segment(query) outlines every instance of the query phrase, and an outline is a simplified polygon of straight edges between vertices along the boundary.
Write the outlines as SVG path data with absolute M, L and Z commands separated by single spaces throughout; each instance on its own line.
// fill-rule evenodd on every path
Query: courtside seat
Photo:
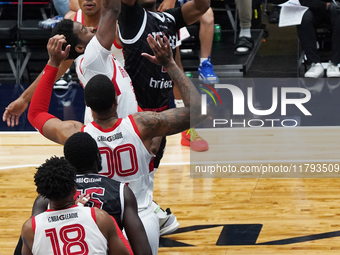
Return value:
M 51 29 L 41 28 L 39 26 L 39 22 L 42 20 L 24 20 L 20 26 L 19 29 L 19 31 L 21 38 L 26 38 L 32 40 L 39 40 L 49 38 L 51 34 Z
M 9 63 L 11 68 L 12 74 L 8 73 L 7 73 L 3 70 L 1 73 L 1 77 L 5 78 L 6 77 L 12 78 L 16 78 L 16 68 L 15 63 L 12 56 L 15 52 L 17 50 L 16 46 L 17 30 L 17 21 L 15 20 L 0 20 L 0 54 L 7 56 L 3 59 L 7 59 Z
M 7 45 L 9 42 L 17 40 L 16 39 L 16 38 L 17 20 L 1 20 L 0 23 L 0 42 L 1 46 L 3 45 Z

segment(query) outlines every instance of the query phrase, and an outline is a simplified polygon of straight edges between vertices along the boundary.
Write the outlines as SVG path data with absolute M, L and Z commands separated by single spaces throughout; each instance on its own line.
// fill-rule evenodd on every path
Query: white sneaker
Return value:
M 336 77 L 340 77 L 340 74 L 339 67 L 331 62 L 330 60 L 329 62 L 329 66 L 328 64 L 326 75 L 327 73 L 327 77 L 331 78 Z
M 156 214 L 159 219 L 160 232 L 160 236 L 169 234 L 175 232 L 178 228 L 180 224 L 178 222 L 176 217 L 171 212 L 170 208 L 168 208 L 164 211 L 155 201 L 152 201 L 151 207 L 152 211 Z
M 167 217 L 163 219 L 159 219 L 160 221 L 160 236 L 166 235 L 174 232 L 178 229 L 179 225 L 179 224 L 176 217 L 172 214 L 169 208 L 166 209 Z
M 322 65 L 320 64 L 322 63 L 312 63 L 311 68 L 305 73 L 305 77 L 308 78 L 319 78 L 323 76 L 324 74 L 324 69 Z

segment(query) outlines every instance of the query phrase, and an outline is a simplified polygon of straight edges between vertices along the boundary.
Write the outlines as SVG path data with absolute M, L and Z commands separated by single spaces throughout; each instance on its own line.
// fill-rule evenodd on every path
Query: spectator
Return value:
M 317 46 L 316 31 L 315 27 L 326 22 L 332 26 L 332 54 L 326 71 L 327 77 L 340 77 L 338 65 L 340 61 L 340 3 L 335 1 L 325 0 L 300 0 L 300 4 L 310 8 L 304 13 L 301 24 L 297 26 L 297 30 L 301 45 L 306 55 L 308 64 L 311 65 L 310 69 L 305 73 L 305 77 L 312 78 L 318 78 L 324 76 L 324 69 L 322 65 L 320 55 Z
M 252 10 L 252 0 L 235 0 L 237 9 L 239 14 L 240 28 L 239 38 L 238 39 L 235 48 L 234 54 L 237 55 L 245 55 L 249 54 L 252 50 L 254 45 L 254 42 L 251 36 L 251 32 Z

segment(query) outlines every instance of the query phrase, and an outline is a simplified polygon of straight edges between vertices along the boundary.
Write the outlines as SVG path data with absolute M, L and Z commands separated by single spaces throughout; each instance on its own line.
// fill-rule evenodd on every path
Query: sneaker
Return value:
M 57 81 L 55 83 L 53 87 L 55 89 L 64 89 L 64 90 L 68 89 L 71 84 L 72 84 L 72 75 L 70 73 L 70 69 L 68 69 L 62 77 Z
M 340 77 L 340 74 L 339 67 L 331 62 L 332 61 L 329 61 L 329 65 L 328 65 L 326 73 L 328 78 Z
M 323 76 L 324 74 L 324 69 L 322 65 L 320 64 L 322 63 L 312 63 L 311 68 L 306 72 L 304 76 L 307 78 L 319 78 Z
M 171 213 L 170 208 L 168 208 L 166 209 L 167 217 L 163 219 L 159 219 L 160 221 L 160 236 L 169 234 L 174 232 L 178 229 L 179 225 L 179 224 L 176 217 Z
M 194 151 L 200 152 L 205 151 L 209 149 L 209 147 L 208 143 L 204 139 L 199 136 L 194 128 L 192 128 L 182 132 L 182 134 L 181 145 L 186 146 L 190 146 L 190 148 Z
M 210 57 L 208 57 L 208 59 L 204 61 L 200 64 L 198 68 L 199 80 L 200 80 L 207 84 L 211 84 L 218 83 L 219 81 L 219 80 L 215 73 L 213 69 L 213 67 L 210 61 Z

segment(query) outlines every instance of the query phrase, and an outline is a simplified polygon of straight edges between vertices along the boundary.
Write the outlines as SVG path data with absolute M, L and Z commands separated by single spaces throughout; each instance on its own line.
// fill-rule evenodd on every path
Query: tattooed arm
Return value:
M 178 88 L 185 106 L 186 107 L 171 109 L 160 113 L 152 112 L 140 112 L 133 115 L 135 121 L 140 132 L 141 137 L 144 143 L 157 136 L 163 136 L 178 133 L 196 125 L 205 120 L 207 116 L 201 115 L 201 98 L 195 86 L 182 70 L 178 67 L 173 58 L 171 49 L 168 40 L 165 36 L 163 38 L 164 42 L 160 39 L 159 35 L 156 36 L 158 43 L 150 34 L 147 39 L 150 46 L 153 51 L 155 56 L 151 56 L 145 53 L 141 54 L 146 57 L 151 61 L 160 65 L 164 66 L 174 83 L 178 84 Z

